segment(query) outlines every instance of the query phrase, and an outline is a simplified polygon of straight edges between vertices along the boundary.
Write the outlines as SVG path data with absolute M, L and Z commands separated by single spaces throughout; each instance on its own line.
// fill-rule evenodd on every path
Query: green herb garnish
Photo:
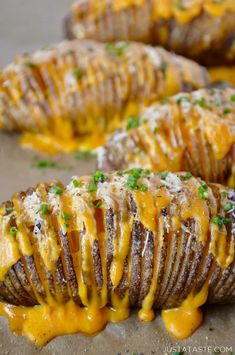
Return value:
M 34 63 L 30 62 L 24 62 L 24 66 L 31 69 L 34 69 L 36 66 Z
M 228 194 L 227 191 L 222 191 L 221 194 L 222 197 L 225 198 L 226 198 Z
M 95 208 L 97 209 L 101 207 L 102 205 L 102 201 L 101 200 L 99 201 L 94 201 L 93 203 Z
M 235 95 L 233 95 L 230 97 L 231 101 L 235 102 Z
M 139 127 L 141 122 L 141 118 L 139 117 L 129 117 L 127 123 L 126 129 L 128 130 Z
M 181 181 L 185 181 L 191 179 L 192 178 L 192 174 L 190 172 L 186 172 L 186 174 L 185 175 L 181 175 L 180 177 Z
M 18 231 L 16 227 L 12 227 L 11 226 L 10 231 L 11 236 L 15 237 L 17 233 L 17 231 Z
M 162 63 L 161 61 L 160 68 L 160 69 L 165 76 L 167 68 L 168 67 L 168 63 L 164 61 Z
M 129 43 L 127 42 L 122 42 L 118 43 L 107 43 L 105 47 L 107 51 L 108 51 L 112 54 L 120 56 L 124 54 L 126 50 L 129 45 Z
M 97 190 L 97 188 L 96 184 L 90 183 L 88 186 L 88 192 L 93 192 Z
M 72 182 L 74 188 L 77 188 L 81 186 L 81 181 L 80 181 L 76 179 L 75 178 Z
M 223 114 L 227 115 L 228 114 L 232 111 L 228 108 L 224 108 L 223 110 Z
M 65 222 L 63 223 L 65 224 L 63 224 L 66 229 L 69 228 L 69 223 Z
M 207 199 L 208 198 L 208 194 L 207 189 L 208 191 L 208 185 L 205 183 L 204 183 L 198 188 L 198 192 L 199 196 L 203 199 Z
M 101 171 L 97 170 L 93 176 L 93 180 L 95 183 L 102 182 L 102 183 L 106 181 L 109 178 Z
M 232 222 L 232 219 L 230 218 L 224 218 L 219 215 L 217 215 L 213 217 L 211 221 L 214 225 L 215 224 L 221 229 L 223 226 Z
M 63 191 L 63 189 L 61 187 L 57 186 L 53 186 L 50 191 L 56 195 L 61 195 Z
M 67 220 L 67 221 L 72 219 L 72 215 L 69 214 L 63 211 L 62 213 L 62 217 L 66 220 Z
M 53 161 L 48 159 L 49 160 L 41 160 L 34 164 L 33 165 L 34 167 L 41 168 L 52 168 L 56 167 L 57 164 Z
M 89 150 L 85 150 L 83 151 L 77 151 L 75 154 L 75 159 L 82 161 L 90 160 L 91 159 L 95 157 L 96 155 L 93 151 Z
M 165 180 L 169 174 L 168 172 L 162 172 L 164 173 L 160 173 L 160 178 L 163 180 Z
M 75 70 L 74 68 L 73 75 L 79 82 L 81 80 L 84 74 L 83 70 L 80 68 L 76 68 Z
M 224 209 L 225 212 L 228 212 L 233 209 L 233 204 L 230 202 L 229 202 L 225 204 Z
M 43 203 L 44 204 L 41 204 L 40 208 L 40 212 L 44 215 L 51 213 L 50 212 L 48 208 L 48 205 Z
M 188 97 L 184 96 L 182 96 L 178 98 L 176 102 L 179 106 L 182 102 L 188 102 L 189 101 Z

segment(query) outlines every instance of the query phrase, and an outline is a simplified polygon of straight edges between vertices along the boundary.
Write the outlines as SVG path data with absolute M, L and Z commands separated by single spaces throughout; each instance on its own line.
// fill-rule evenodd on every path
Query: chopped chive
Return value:
M 235 102 L 235 94 L 230 97 L 231 101 Z
M 40 212 L 45 215 L 48 214 L 49 214 L 49 212 L 48 205 L 46 204 L 41 204 L 40 208 Z
M 224 108 L 223 110 L 223 114 L 227 115 L 228 114 L 232 111 L 228 108 Z
M 144 192 L 148 191 L 148 187 L 146 185 L 142 184 L 140 184 L 139 186 L 138 184 L 138 189 L 142 191 L 143 192 Z
M 63 191 L 63 189 L 61 187 L 57 186 L 53 186 L 50 191 L 56 195 L 61 195 Z
M 93 203 L 95 208 L 97 209 L 101 207 L 102 205 L 102 201 L 101 200 L 99 201 L 94 201 Z
M 69 228 L 69 223 L 65 222 L 63 224 L 66 229 Z
M 164 61 L 162 63 L 161 61 L 160 68 L 161 72 L 162 71 L 165 76 L 167 68 L 168 67 L 168 63 Z
M 8 206 L 6 207 L 5 208 L 5 209 L 7 213 L 11 213 L 13 210 L 13 206 Z
M 228 194 L 227 191 L 222 191 L 221 194 L 222 197 L 225 198 L 226 198 Z
M 164 173 L 160 173 L 160 178 L 163 180 L 165 180 L 169 174 L 168 172 L 162 172 Z
M 225 212 L 228 212 L 233 209 L 233 204 L 230 202 L 229 202 L 225 204 L 224 209 Z
M 184 96 L 182 96 L 178 98 L 176 102 L 179 106 L 182 102 L 188 102 L 189 101 L 188 97 Z
M 181 175 L 180 177 L 181 181 L 185 181 L 191 179 L 192 178 L 192 174 L 190 172 L 186 172 L 186 174 L 185 175 Z
M 37 167 L 38 168 L 53 168 L 57 165 L 56 164 L 54 161 L 47 159 L 49 160 L 41 160 L 34 164 L 33 166 Z
M 217 215 L 213 217 L 211 221 L 212 223 L 216 225 L 221 229 L 223 226 L 232 222 L 232 219 L 230 218 L 224 218 L 219 215 Z
M 106 181 L 108 178 L 102 171 L 98 170 L 97 170 L 93 176 L 93 180 L 95 183 L 102 182 L 102 183 Z
M 17 233 L 17 231 L 18 231 L 16 227 L 12 227 L 11 226 L 10 231 L 11 236 L 15 237 Z
M 76 68 L 75 70 L 74 68 L 73 75 L 79 82 L 81 80 L 84 74 L 83 70 L 80 68 Z
M 208 191 L 208 185 L 205 183 L 203 183 L 198 189 L 198 193 L 201 198 L 203 199 L 207 199 L 209 195 L 208 194 L 207 189 Z
M 72 183 L 75 189 L 76 188 L 81 186 L 81 181 L 80 181 L 76 179 L 75 178 L 72 182 Z
M 62 217 L 66 220 L 67 220 L 67 221 L 72 219 L 72 215 L 69 214 L 63 211 L 62 213 Z
M 140 117 L 129 117 L 128 120 L 126 128 L 128 130 L 139 127 L 141 122 Z
M 96 155 L 93 151 L 89 150 L 85 150 L 83 151 L 79 151 L 75 153 L 75 159 L 82 161 L 90 160 L 91 159 L 95 157 Z
M 34 69 L 36 66 L 34 63 L 30 62 L 24 62 L 24 66 L 31 69 Z
M 97 190 L 97 188 L 96 184 L 90 183 L 88 186 L 88 192 L 93 192 Z
M 124 54 L 126 50 L 129 45 L 129 43 L 127 42 L 123 42 L 119 43 L 115 43 L 117 44 L 111 43 L 107 43 L 105 47 L 107 51 L 108 51 L 112 54 L 114 54 L 120 56 Z

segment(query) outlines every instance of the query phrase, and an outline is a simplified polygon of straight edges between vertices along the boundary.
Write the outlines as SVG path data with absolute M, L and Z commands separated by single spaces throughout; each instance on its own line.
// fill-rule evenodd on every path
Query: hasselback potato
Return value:
M 90 38 L 102 41 L 131 40 L 160 45 L 179 54 L 192 58 L 206 65 L 216 65 L 235 64 L 235 4 L 234 0 L 223 0 L 219 1 L 209 0 L 181 0 L 177 1 L 173 0 L 110 0 L 79 0 L 74 2 L 69 15 L 65 22 L 66 37 L 71 38 Z
M 185 90 L 195 89 L 206 86 L 209 81 L 206 69 L 191 61 L 167 52 L 160 48 L 155 48 L 138 43 L 132 43 L 120 42 L 114 45 L 99 44 L 92 41 L 66 41 L 52 48 L 41 50 L 31 55 L 20 56 L 11 64 L 0 72 L 0 128 L 9 131 L 17 131 L 25 133 L 21 141 L 22 143 L 50 153 L 57 153 L 63 151 L 71 151 L 87 144 L 94 146 L 100 145 L 103 141 L 102 137 L 104 133 L 118 127 L 123 119 L 130 114 L 138 114 L 140 108 L 166 96 Z
M 105 147 L 99 150 L 98 166 L 105 171 L 123 169 L 139 166 L 156 171 L 168 170 L 175 171 L 188 170 L 196 176 L 200 176 L 207 181 L 225 183 L 230 178 L 232 188 L 235 184 L 234 176 L 235 172 L 235 89 L 203 89 L 190 93 L 176 95 L 151 106 L 138 117 L 130 117 L 124 127 L 111 135 Z
M 189 173 L 154 173 L 138 168 L 122 172 L 105 174 L 98 170 L 93 176 L 83 177 L 74 177 L 67 187 L 57 182 L 50 184 L 40 184 L 35 188 L 14 195 L 12 200 L 2 204 L 0 218 L 0 253 L 2 257 L 0 267 L 0 297 L 3 302 L 0 306 L 0 313 L 9 318 L 12 329 L 41 345 L 56 335 L 79 331 L 90 334 L 102 329 L 108 321 L 119 321 L 127 317 L 129 307 L 141 307 L 139 315 L 142 320 L 149 321 L 154 317 L 153 309 L 163 309 L 163 320 L 168 330 L 179 338 L 187 337 L 198 327 L 202 319 L 199 307 L 206 302 L 213 303 L 235 302 L 235 215 L 234 211 L 235 191 L 217 184 L 207 184 L 199 178 L 195 178 Z M 32 307 L 40 303 L 41 307 Z

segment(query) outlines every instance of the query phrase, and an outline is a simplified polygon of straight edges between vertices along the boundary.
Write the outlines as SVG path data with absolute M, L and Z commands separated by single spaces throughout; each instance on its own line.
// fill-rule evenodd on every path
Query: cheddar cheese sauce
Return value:
M 227 12 L 231 12 L 235 13 L 235 5 L 233 0 L 224 0 L 220 1 L 208 0 L 192 0 L 188 1 L 180 0 L 179 1 L 173 0 L 157 1 L 159 0 L 149 1 L 151 9 L 152 17 L 154 21 L 161 19 L 168 20 L 174 17 L 179 22 L 183 24 L 189 23 L 197 16 L 204 12 L 212 16 L 219 17 L 223 16 Z M 117 1 L 101 0 L 99 1 L 90 1 L 88 5 L 84 6 L 81 6 L 81 1 L 75 2 L 72 6 L 72 12 L 77 19 L 82 19 L 85 10 L 90 18 L 93 19 L 101 15 L 106 11 L 108 6 L 113 12 L 119 12 L 130 7 L 140 7 L 146 4 L 147 0 L 119 0 Z
M 142 108 L 151 103 L 166 96 L 191 88 L 199 88 L 207 85 L 209 81 L 207 71 L 196 63 L 170 53 L 160 48 L 156 48 L 136 43 L 120 42 L 116 44 L 101 44 L 90 41 L 66 41 L 54 47 L 38 51 L 31 55 L 26 54 L 17 58 L 14 62 L 0 72 L 0 129 L 22 133 L 20 141 L 22 145 L 50 154 L 66 153 L 75 151 L 79 148 L 93 148 L 101 145 L 105 142 L 106 134 L 120 127 L 123 121 L 129 116 L 138 115 Z
M 188 173 L 154 173 L 138 168 L 121 172 L 105 174 L 98 170 L 93 176 L 83 177 L 73 177 L 67 188 L 58 182 L 39 185 L 34 189 L 14 195 L 12 200 L 2 204 L 0 216 L 0 297 L 2 302 L 0 306 L 0 314 L 8 319 L 11 330 L 15 333 L 26 337 L 38 345 L 43 346 L 56 336 L 75 333 L 94 335 L 105 327 L 108 322 L 118 322 L 129 317 L 130 307 L 140 307 L 139 316 L 142 321 L 151 321 L 155 316 L 155 309 L 162 309 L 162 317 L 167 330 L 179 340 L 190 336 L 201 323 L 203 318 L 200 308 L 205 302 L 218 303 L 228 302 L 233 299 L 235 238 L 234 231 L 235 217 L 234 212 L 235 191 L 220 185 L 207 184 Z
M 155 171 L 162 171 L 167 170 L 176 171 L 188 170 L 195 176 L 200 176 L 207 181 L 225 183 L 229 182 L 230 186 L 234 188 L 235 164 L 235 89 L 202 89 L 191 93 L 181 93 L 161 101 L 142 111 L 141 115 L 129 120 L 122 129 L 110 136 L 106 145 L 98 153 L 99 168 L 107 171 L 130 168 L 140 166 Z

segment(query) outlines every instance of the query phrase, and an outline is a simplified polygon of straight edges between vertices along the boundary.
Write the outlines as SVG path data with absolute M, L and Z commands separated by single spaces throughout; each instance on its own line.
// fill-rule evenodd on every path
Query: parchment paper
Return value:
M 214 346 L 232 347 L 235 354 L 235 306 L 205 307 L 205 320 L 203 325 L 191 338 L 181 342 L 177 342 L 167 334 L 158 313 L 155 321 L 146 324 L 139 321 L 135 313 L 127 320 L 118 324 L 111 324 L 96 337 L 87 337 L 80 335 L 66 336 L 55 339 L 42 349 L 37 348 L 22 337 L 13 336 L 8 329 L 7 322 L 0 317 L 0 355 L 7 355 L 62 355 L 87 354 L 91 355 L 140 354 L 146 355 L 171 353 L 178 350 L 169 347 L 174 346 L 191 346 L 191 350 L 186 353 L 198 354 L 202 353 L 200 347 L 208 347 L 203 353 L 212 353 Z M 5 65 L 18 54 L 40 48 L 60 40 L 62 32 L 61 21 L 72 0 L 0 0 L 0 66 Z M 60 157 L 58 161 L 72 168 L 65 170 L 49 169 L 45 171 L 32 168 L 32 164 L 36 159 L 34 153 L 21 149 L 17 144 L 17 137 L 8 136 L 0 133 L 0 202 L 10 198 L 13 193 L 32 186 L 41 181 L 49 181 L 53 179 L 59 179 L 66 184 L 72 175 L 89 173 L 95 169 L 95 162 L 78 163 L 73 156 Z M 225 352 L 221 347 L 221 353 L 228 354 L 231 349 Z

